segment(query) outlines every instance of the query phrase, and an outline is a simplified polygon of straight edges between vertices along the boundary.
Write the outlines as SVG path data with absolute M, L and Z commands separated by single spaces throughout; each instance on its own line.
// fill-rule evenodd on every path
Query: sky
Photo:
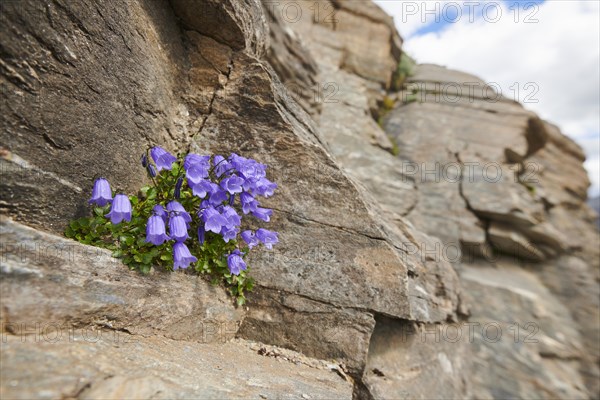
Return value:
M 419 63 L 435 63 L 474 74 L 487 82 L 498 84 L 504 96 L 518 100 L 527 108 L 539 114 L 542 118 L 558 125 L 563 133 L 574 139 L 584 150 L 587 156 L 585 166 L 592 182 L 589 194 L 593 196 L 600 194 L 600 0 L 568 0 L 524 1 L 506 0 L 448 1 L 375 0 L 387 13 L 393 16 L 397 27 L 404 40 L 403 49 Z

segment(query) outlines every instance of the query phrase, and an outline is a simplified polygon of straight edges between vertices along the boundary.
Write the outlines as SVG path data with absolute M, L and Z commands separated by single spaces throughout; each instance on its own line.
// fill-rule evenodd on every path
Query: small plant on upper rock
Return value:
M 244 293 L 253 289 L 254 280 L 248 276 L 249 269 L 243 259 L 252 248 L 262 244 L 268 249 L 278 242 L 278 233 L 263 229 L 240 231 L 243 215 L 251 215 L 259 220 L 269 222 L 273 210 L 260 207 L 257 196 L 270 197 L 278 186 L 266 178 L 266 166 L 254 160 L 231 154 L 227 159 L 219 155 L 213 157 L 194 154 L 176 157 L 160 147 L 154 147 L 142 156 L 141 163 L 152 180 L 152 185 L 141 187 L 139 197 L 113 193 L 107 180 L 101 177 L 95 181 L 90 204 L 94 204 L 94 216 L 72 220 L 64 235 L 80 242 L 109 249 L 129 267 L 147 273 L 152 266 L 161 266 L 170 270 L 185 269 L 192 265 L 197 272 L 209 275 L 214 283 L 224 282 L 229 286 L 231 294 L 236 297 L 239 305 L 245 304 L 246 299 Z M 240 247 L 238 236 L 242 239 L 245 245 Z
M 406 53 L 402 52 L 398 65 L 393 77 L 392 82 L 392 89 L 399 91 L 404 84 L 407 78 L 413 75 L 416 64 L 415 60 L 414 60 L 409 56 Z

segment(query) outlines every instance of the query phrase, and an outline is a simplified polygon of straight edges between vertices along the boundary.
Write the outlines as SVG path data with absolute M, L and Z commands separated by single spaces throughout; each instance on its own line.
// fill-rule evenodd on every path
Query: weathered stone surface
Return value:
M 426 399 L 437 398 L 441 393 L 448 398 L 468 398 L 469 391 L 466 371 L 470 370 L 470 358 L 463 355 L 468 351 L 468 340 L 461 340 L 459 334 L 461 326 L 448 329 L 448 325 L 420 325 L 415 322 L 378 318 L 376 327 L 372 337 L 364 380 L 374 399 Z
M 509 225 L 494 222 L 490 224 L 488 231 L 488 236 L 491 244 L 502 252 L 520 258 L 536 261 L 540 261 L 546 259 L 542 251 L 534 246 L 524 235 L 515 230 Z
M 543 198 L 549 204 L 553 206 L 562 204 L 580 207 L 586 196 L 586 192 L 590 182 L 582 163 L 583 159 L 579 148 L 561 134 L 555 126 L 546 123 L 545 128 L 549 138 L 547 144 L 530 158 L 526 164 L 524 173 L 526 181 L 535 188 L 537 195 Z
M 338 360 L 352 373 L 360 375 L 365 366 L 370 339 L 375 323 L 372 313 L 349 308 L 337 308 L 323 302 L 319 302 L 295 295 L 265 289 L 249 296 L 252 305 L 245 317 L 239 334 L 244 337 L 274 344 L 301 351 L 309 356 Z
M 250 54 L 260 57 L 264 52 L 268 34 L 267 21 L 261 9 L 261 4 L 259 0 L 252 0 L 241 2 L 230 0 L 221 1 L 215 0 L 169 0 L 176 14 L 181 20 L 184 27 L 188 30 L 198 32 L 230 47 L 234 50 L 244 50 Z
M 254 398 L 277 399 L 323 398 L 352 399 L 352 385 L 337 374 L 322 367 L 316 368 L 282 359 L 261 356 L 246 343 L 204 344 L 177 341 L 156 337 L 144 338 L 103 330 L 95 331 L 77 330 L 61 332 L 55 330 L 42 337 L 4 335 L 0 346 L 3 369 L 0 378 L 0 397 L 15 399 L 46 399 L 67 398 L 90 399 L 139 399 L 143 398 L 170 399 L 213 399 L 217 398 L 240 399 Z
M 316 81 L 317 67 L 316 63 L 301 41 L 299 36 L 285 25 L 283 19 L 288 15 L 278 11 L 275 3 L 268 1 L 262 1 L 269 24 L 270 37 L 266 53 L 266 58 L 277 73 L 288 92 L 310 115 L 317 115 L 320 111 L 321 103 L 318 98 L 320 86 Z
M 598 391 L 596 345 L 586 344 L 590 352 L 581 352 L 581 342 L 598 341 L 599 333 L 590 325 L 597 322 L 591 311 L 597 314 L 598 268 L 598 234 L 592 227 L 589 209 L 582 204 L 589 182 L 582 167 L 583 153 L 573 142 L 565 138 L 555 126 L 542 121 L 516 103 L 500 98 L 494 100 L 482 81 L 472 76 L 432 65 L 419 66 L 397 97 L 399 101 L 383 122 L 386 132 L 395 137 L 399 145 L 400 155 L 410 169 L 420 196 L 407 217 L 421 230 L 439 237 L 444 244 L 462 243 L 462 262 L 453 263 L 460 273 L 460 280 L 469 288 L 462 294 L 473 307 L 470 322 L 479 321 L 484 314 L 487 321 L 504 323 L 522 314 L 518 308 L 532 300 L 530 294 L 514 289 L 522 298 L 505 299 L 506 309 L 494 303 L 498 297 L 491 287 L 511 288 L 519 285 L 491 268 L 481 269 L 481 257 L 491 260 L 498 258 L 488 250 L 492 246 L 511 257 L 503 262 L 518 279 L 533 280 L 527 291 L 535 290 L 544 294 L 524 309 L 538 309 L 541 304 L 555 304 L 569 292 L 571 296 L 549 327 L 544 325 L 541 331 L 563 329 L 560 336 L 545 337 L 532 354 L 504 340 L 495 349 L 483 342 L 481 347 L 467 349 L 475 361 L 473 367 L 477 374 L 470 380 L 475 398 L 534 397 L 593 397 Z M 527 260 L 537 261 L 530 268 L 543 279 L 523 275 L 514 266 L 527 266 Z M 563 252 L 573 252 L 587 262 L 564 262 Z M 472 285 L 473 276 L 488 288 L 480 290 Z M 545 381 L 564 383 L 541 390 Z M 588 278 L 579 289 L 577 276 Z M 459 180 L 453 172 L 457 163 L 460 170 Z M 533 314 L 532 322 L 547 323 Z M 476 267 L 464 267 L 467 261 L 476 263 Z M 541 367 L 532 362 L 541 358 Z M 412 93 L 416 101 L 406 101 Z M 557 264 L 565 268 L 557 273 Z M 498 375 L 489 371 L 499 369 Z
M 600 344 L 597 339 L 600 335 L 600 315 L 598 311 L 600 307 L 600 289 L 598 283 L 598 278 L 594 276 L 594 271 L 589 269 L 589 265 L 593 260 L 585 260 L 572 256 L 563 256 L 550 263 L 546 263 L 536 270 L 541 279 L 551 292 L 555 294 L 571 311 L 573 318 L 580 327 L 581 335 L 585 350 L 582 354 L 582 361 L 580 371 L 589 389 L 590 397 L 600 393 L 600 369 L 598 363 L 600 356 Z M 600 245 L 600 238 L 596 236 L 596 245 Z
M 511 224 L 520 227 L 528 227 L 542 222 L 544 215 L 544 208 L 542 202 L 537 202 L 525 187 L 515 178 L 515 174 L 508 165 L 490 164 L 489 166 L 483 165 L 474 165 L 472 171 L 466 172 L 462 181 L 462 193 L 473 212 L 483 218 Z
M 109 251 L 85 245 L 29 228 L 4 218 L 0 226 L 0 242 L 2 246 L 1 288 L 0 309 L 3 325 L 1 330 L 22 334 L 36 326 L 58 325 L 65 328 L 85 326 L 96 326 L 125 331 L 138 335 L 160 335 L 176 339 L 206 342 L 223 341 L 230 339 L 236 334 L 243 316 L 242 309 L 234 307 L 232 300 L 222 288 L 209 285 L 204 279 L 195 276 L 181 273 L 155 272 L 148 277 L 130 270 L 117 260 L 111 257 Z
M 3 158 L 19 160 L 8 169 L 1 183 L 0 206 L 3 212 L 44 229 L 60 231 L 72 216 L 85 212 L 84 202 L 94 177 L 102 175 L 110 179 L 118 190 L 132 191 L 138 188 L 145 178 L 139 164 L 139 154 L 152 143 L 160 143 L 172 151 L 185 144 L 189 135 L 187 123 L 181 122 L 187 112 L 186 104 L 177 96 L 182 83 L 177 77 L 185 54 L 174 15 L 167 2 L 135 1 L 123 7 L 92 1 L 70 2 L 60 0 L 43 3 L 32 0 L 3 2 L 0 18 L 0 35 L 3 51 L 2 56 L 0 102 L 2 110 L 0 125 Z M 40 181 L 39 175 L 46 177 L 53 174 L 59 178 Z M 55 204 L 43 211 L 41 204 Z M 64 195 L 54 196 L 59 189 Z
M 474 398 L 586 398 L 588 394 L 579 372 L 583 348 L 579 334 L 569 311 L 559 300 L 555 298 L 535 275 L 514 265 L 514 259 L 501 259 L 493 269 L 483 263 L 466 267 L 461 276 L 469 294 L 473 298 L 470 323 L 474 323 L 472 340 L 470 345 L 473 363 L 472 375 L 469 380 L 472 385 Z

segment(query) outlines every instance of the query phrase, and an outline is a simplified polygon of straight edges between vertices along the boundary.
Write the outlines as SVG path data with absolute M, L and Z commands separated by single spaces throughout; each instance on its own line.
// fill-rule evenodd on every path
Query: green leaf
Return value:
M 78 221 L 79 226 L 83 228 L 86 228 L 90 226 L 90 220 L 87 218 L 80 218 Z
M 242 295 L 237 298 L 237 305 L 239 306 L 243 306 L 245 304 L 246 300 L 246 298 Z
M 128 246 L 132 246 L 135 241 L 135 239 L 134 237 L 130 235 L 125 235 L 127 236 L 122 236 L 121 242 L 122 241 Z
M 152 264 L 153 258 L 154 258 L 152 254 L 151 253 L 147 253 L 143 255 L 142 259 L 142 263 L 146 265 L 151 264 Z

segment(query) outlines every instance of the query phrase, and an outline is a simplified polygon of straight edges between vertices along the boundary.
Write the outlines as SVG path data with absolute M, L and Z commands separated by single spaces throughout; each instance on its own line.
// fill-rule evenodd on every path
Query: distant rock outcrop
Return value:
M 501 97 L 477 77 L 433 65 L 417 65 L 407 78 L 398 72 L 403 44 L 391 18 L 370 1 L 134 0 L 118 5 L 88 0 L 78 2 L 25 0 L 2 3 L 0 16 L 1 188 L 0 194 L 2 254 L 0 312 L 2 340 L 0 397 L 148 398 L 231 397 L 296 398 L 592 398 L 598 395 L 600 245 L 592 211 L 586 204 L 587 178 L 582 150 L 555 127 L 513 101 Z M 191 274 L 154 272 L 146 277 L 130 271 L 107 253 L 58 237 L 69 219 L 84 213 L 92 178 L 103 175 L 123 191 L 133 192 L 146 178 L 137 164 L 142 150 L 155 143 L 174 151 L 236 152 L 272 165 L 271 178 L 279 184 L 278 194 L 265 204 L 276 211 L 272 223 L 282 242 L 276 250 L 254 255 L 250 261 L 258 285 L 245 308 L 235 308 L 223 290 Z M 59 341 L 50 336 L 57 325 L 68 334 Z M 103 339 L 89 340 L 90 332 L 97 332 Z

